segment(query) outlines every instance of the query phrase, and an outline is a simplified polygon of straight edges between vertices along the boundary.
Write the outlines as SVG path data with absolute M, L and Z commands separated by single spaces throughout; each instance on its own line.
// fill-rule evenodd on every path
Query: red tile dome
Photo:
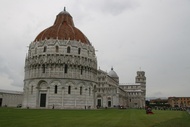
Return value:
M 53 26 L 50 27 L 44 30 L 36 37 L 35 41 L 39 41 L 41 40 L 53 38 L 53 39 L 68 40 L 76 40 L 81 42 L 87 44 L 91 45 L 87 37 L 78 29 L 74 26 L 74 23 L 72 17 L 64 8 L 64 10 L 58 14 L 54 23 Z

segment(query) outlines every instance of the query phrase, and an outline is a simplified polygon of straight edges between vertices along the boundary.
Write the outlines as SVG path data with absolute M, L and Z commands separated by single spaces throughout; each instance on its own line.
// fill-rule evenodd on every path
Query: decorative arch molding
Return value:
M 66 62 L 66 64 L 70 65 L 71 64 L 72 64 L 70 59 L 69 58 Z
M 111 95 L 107 95 L 107 100 L 112 100 L 112 99 Z
M 29 81 L 27 84 L 28 87 L 31 87 L 33 84 L 33 86 L 37 86 L 35 82 L 33 81 Z
M 46 37 L 44 45 L 50 46 L 54 46 L 56 43 L 55 39 L 50 39 L 52 38 L 48 39 Z
M 56 43 L 54 44 L 60 46 L 60 42 L 57 38 L 54 42 Z
M 61 80 L 52 80 L 49 82 L 50 86 L 55 86 L 55 85 L 59 86 L 63 85 L 62 84 Z M 53 84 L 54 85 L 52 85 L 52 84 Z
M 44 80 L 40 80 L 37 85 L 37 88 L 40 89 L 47 89 L 47 87 L 49 87 L 48 83 Z
M 56 63 L 61 64 L 63 63 L 63 58 L 60 56 L 58 56 L 56 60 Z
M 78 89 L 80 89 L 80 87 L 83 89 L 87 89 L 86 84 L 85 82 L 81 82 L 77 84 L 76 87 Z
M 93 83 L 89 83 L 88 87 L 91 89 L 93 89 Z
M 65 84 L 65 86 L 70 86 L 75 87 L 76 85 L 76 83 L 72 81 L 67 81 L 63 84 Z
M 98 93 L 97 98 L 101 98 L 103 97 L 99 94 Z
M 87 84 L 83 81 L 81 82 L 80 82 L 76 85 L 79 86 L 85 87 Z

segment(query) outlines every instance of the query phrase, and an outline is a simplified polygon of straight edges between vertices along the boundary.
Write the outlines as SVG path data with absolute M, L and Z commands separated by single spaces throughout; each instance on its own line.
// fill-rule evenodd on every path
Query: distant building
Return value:
M 127 100 L 127 106 L 131 108 L 134 108 L 145 107 L 146 93 L 146 81 L 145 72 L 143 71 L 137 71 L 137 75 L 135 79 L 135 84 L 124 84 L 120 85 L 120 89 L 121 88 L 125 91 L 127 95 L 126 94 Z
M 9 107 L 15 107 L 20 104 L 22 104 L 23 98 L 23 92 L 14 91 L 6 90 L 1 90 L 0 88 L 0 107 L 6 106 Z
M 155 98 L 157 99 L 152 99 L 148 102 L 147 106 L 149 106 L 153 108 L 154 107 L 156 109 L 165 109 L 171 106 L 170 105 L 169 103 L 168 105 L 168 99 L 166 98 Z
M 166 98 L 167 99 L 157 98 L 156 99 L 152 99 L 150 100 L 150 104 L 167 104 L 168 103 L 168 99 Z
M 97 75 L 97 87 L 95 93 L 95 100 L 97 101 L 96 104 L 99 107 L 109 107 L 126 106 L 127 104 L 127 96 L 126 92 L 122 89 L 120 88 L 119 83 L 119 78 L 116 73 L 112 68 L 110 72 L 109 70 L 109 73 L 103 71 L 99 69 Z
M 141 107 L 145 107 L 146 85 L 146 79 L 144 71 L 137 71 L 136 84 L 125 84 L 119 85 L 119 78 L 115 71 L 111 68 L 110 72 L 108 73 L 97 68 L 97 60 L 94 47 L 83 33 L 79 29 L 75 27 L 72 16 L 64 9 L 63 11 L 58 14 L 54 23 L 52 26 L 40 32 L 38 36 L 30 44 L 28 52 L 25 61 L 24 95 L 23 103 L 23 107 L 37 108 L 41 108 L 76 109 L 92 108 L 101 107 L 114 107 L 121 106 L 134 108 Z
M 168 99 L 168 103 L 173 107 L 190 107 L 190 97 L 169 97 Z

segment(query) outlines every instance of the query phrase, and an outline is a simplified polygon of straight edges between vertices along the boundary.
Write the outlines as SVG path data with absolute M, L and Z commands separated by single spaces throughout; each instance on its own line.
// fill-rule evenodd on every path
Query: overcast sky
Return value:
M 0 0 L 0 30 L 0 89 L 15 90 L 23 91 L 24 69 L 25 56 L 28 50 L 27 46 L 31 43 L 40 32 L 53 24 L 57 14 L 63 10 L 66 5 L 66 9 L 72 16 L 76 27 L 80 29 L 88 38 L 97 51 L 96 53 L 99 67 L 103 70 L 109 72 L 112 66 L 120 78 L 120 83 L 134 83 L 135 81 L 136 71 L 144 70 L 147 78 L 147 97 L 154 97 L 185 96 L 190 96 L 190 0 Z

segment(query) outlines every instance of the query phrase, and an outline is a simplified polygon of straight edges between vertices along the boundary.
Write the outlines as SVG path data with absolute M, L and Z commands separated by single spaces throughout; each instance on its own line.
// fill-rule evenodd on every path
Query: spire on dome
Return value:
M 112 65 L 111 70 L 113 70 L 113 66 Z
M 66 7 L 64 7 L 63 11 L 62 11 L 58 14 L 67 14 L 71 16 L 69 13 L 69 12 L 66 11 Z

